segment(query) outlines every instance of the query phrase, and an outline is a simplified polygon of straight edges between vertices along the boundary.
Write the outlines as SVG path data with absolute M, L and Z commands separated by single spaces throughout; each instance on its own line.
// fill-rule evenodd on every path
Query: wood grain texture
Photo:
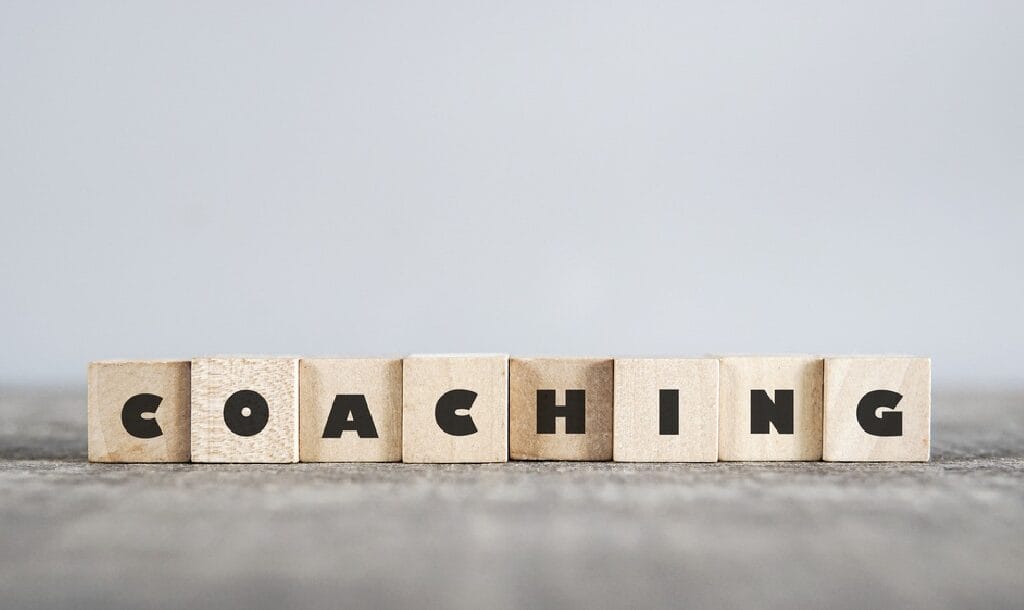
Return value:
M 930 459 L 931 379 L 931 359 L 918 357 L 836 357 L 826 358 L 824 366 L 824 433 L 823 458 L 827 461 L 905 461 L 926 462 Z M 902 435 L 889 437 L 875 436 L 867 433 L 857 420 L 857 406 L 866 394 L 875 390 L 887 390 L 899 393 L 901 397 L 893 411 L 900 413 Z
M 299 452 L 301 462 L 401 462 L 402 450 L 402 360 L 377 358 L 363 359 L 338 359 L 314 358 L 301 360 L 299 366 Z M 344 430 L 338 438 L 324 438 L 323 433 L 335 400 L 338 395 L 360 395 L 364 397 L 378 438 L 363 438 L 354 430 Z
M 793 356 L 722 357 L 720 365 L 719 461 L 816 461 L 822 458 L 822 423 L 823 359 L 815 357 Z M 751 434 L 751 390 L 765 390 L 770 398 L 779 390 L 793 390 L 793 434 L 780 434 L 773 426 L 768 434 Z
M 614 366 L 614 443 L 613 460 L 625 462 L 715 462 L 718 458 L 718 439 L 719 361 L 711 358 L 675 359 L 665 358 L 615 359 Z M 678 434 L 660 434 L 660 390 L 673 390 L 678 393 Z
M 467 463 L 504 462 L 508 461 L 508 357 L 503 355 L 416 355 L 403 360 L 403 440 L 402 457 L 404 462 L 417 463 Z M 468 390 L 477 393 L 471 408 L 460 413 L 470 415 L 477 432 L 464 436 L 454 436 L 446 433 L 438 425 L 435 414 L 437 402 L 446 392 L 458 389 Z
M 191 439 L 193 462 L 287 463 L 298 462 L 298 358 L 285 358 L 214 357 L 194 359 L 192 363 L 192 398 L 191 402 L 192 430 Z M 255 391 L 266 401 L 270 416 L 263 430 L 253 436 L 242 436 L 232 432 L 225 423 L 225 403 L 233 394 L 243 390 Z
M 190 363 L 186 361 L 107 361 L 90 363 L 88 370 L 88 460 L 94 462 L 188 462 L 190 458 Z M 152 417 L 160 429 L 160 435 L 152 438 L 138 438 L 129 434 L 122 422 L 122 411 L 127 401 L 137 395 L 146 393 L 160 398 Z
M 512 460 L 544 460 L 609 461 L 613 457 L 613 360 L 604 358 L 512 358 L 510 362 L 510 454 Z M 566 434 L 565 417 L 555 419 L 555 434 L 539 434 L 537 430 L 537 390 L 555 390 L 555 404 L 566 405 L 566 390 L 583 390 L 585 394 L 585 432 L 581 434 Z

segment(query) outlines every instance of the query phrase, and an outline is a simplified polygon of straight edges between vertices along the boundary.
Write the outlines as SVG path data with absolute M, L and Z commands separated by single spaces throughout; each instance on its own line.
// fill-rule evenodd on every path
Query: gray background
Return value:
M 108 357 L 185 357 L 202 353 L 395 354 L 423 351 L 500 351 L 518 354 L 698 354 L 708 352 L 907 352 L 933 356 L 936 384 L 1014 384 L 1024 352 L 1021 230 L 1024 226 L 1024 2 L 794 2 L 772 3 L 489 2 L 399 3 L 10 2 L 0 1 L 0 382 L 84 383 L 85 362 Z

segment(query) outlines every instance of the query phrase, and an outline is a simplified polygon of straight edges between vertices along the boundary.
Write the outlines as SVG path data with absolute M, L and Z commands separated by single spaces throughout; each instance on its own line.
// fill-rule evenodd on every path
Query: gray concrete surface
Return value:
M 0 389 L 0 604 L 4 608 L 144 608 L 167 607 L 219 608 L 374 607 L 453 608 L 686 606 L 735 608 L 848 607 L 1020 608 L 1024 595 L 1024 393 L 940 392 L 935 395 L 933 461 L 926 464 L 776 464 L 644 465 L 553 463 L 476 466 L 358 465 L 243 466 L 239 465 L 92 465 L 85 462 L 84 390 Z

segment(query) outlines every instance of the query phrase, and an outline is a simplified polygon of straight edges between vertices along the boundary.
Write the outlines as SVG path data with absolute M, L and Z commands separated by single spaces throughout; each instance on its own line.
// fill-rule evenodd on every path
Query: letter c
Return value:
M 435 418 L 440 428 L 446 433 L 453 436 L 463 436 L 472 435 L 478 431 L 469 413 L 458 415 L 457 411 L 464 410 L 468 411 L 472 406 L 477 396 L 476 392 L 463 389 L 454 389 L 443 394 L 436 403 Z
M 123 426 L 130 435 L 137 438 L 146 439 L 162 436 L 162 430 L 155 419 L 155 413 L 162 401 L 162 397 L 147 393 L 140 393 L 128 399 L 123 406 L 121 417 Z M 152 414 L 154 417 L 144 419 L 143 414 Z

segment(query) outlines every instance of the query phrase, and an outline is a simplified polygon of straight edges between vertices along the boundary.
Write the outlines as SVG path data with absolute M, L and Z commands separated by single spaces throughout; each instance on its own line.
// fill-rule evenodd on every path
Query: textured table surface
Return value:
M 1024 603 L 1024 393 L 937 392 L 934 399 L 933 461 L 926 464 L 835 464 L 813 463 L 707 464 L 512 463 L 501 465 L 93 465 L 86 462 L 84 389 L 0 389 L 0 599 L 4 608 L 198 607 L 202 608 L 369 607 L 552 607 L 622 608 L 631 606 L 1020 608 Z

